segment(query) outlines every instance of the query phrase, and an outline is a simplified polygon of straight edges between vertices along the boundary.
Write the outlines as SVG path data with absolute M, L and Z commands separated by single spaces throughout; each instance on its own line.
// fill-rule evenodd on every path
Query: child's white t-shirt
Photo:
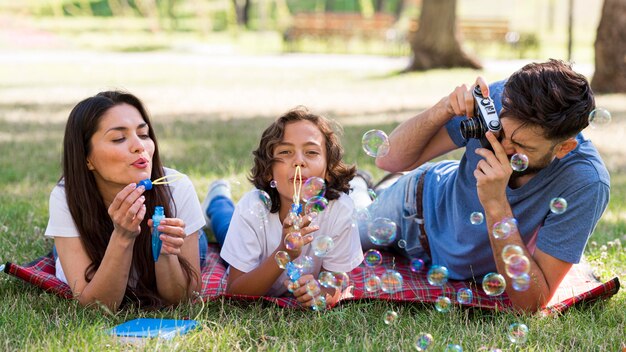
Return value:
M 198 198 L 193 185 L 188 177 L 185 176 L 167 185 L 171 190 L 174 204 L 170 204 L 170 207 L 175 213 L 174 217 L 184 220 L 185 225 L 185 231 L 186 235 L 192 234 L 204 227 L 206 222 L 204 218 Z M 80 236 L 70 212 L 68 205 L 63 181 L 62 181 L 54 187 L 50 195 L 49 202 L 49 221 L 44 235 L 48 237 L 80 237 Z M 56 277 L 62 281 L 68 283 L 58 257 L 55 263 Z M 164 168 L 165 175 L 178 174 L 174 169 Z
M 275 251 L 282 239 L 282 233 L 283 227 L 278 214 L 266 212 L 263 216 L 259 216 L 259 198 L 254 190 L 244 195 L 235 208 L 220 256 L 233 267 L 242 272 L 249 272 L 255 269 Z M 317 277 L 322 268 L 328 271 L 339 272 L 349 272 L 359 265 L 363 259 L 363 253 L 361 247 L 358 228 L 353 221 L 354 204 L 349 196 L 342 194 L 339 199 L 330 201 L 326 209 L 320 213 L 315 222 L 321 229 L 312 233 L 313 237 L 328 235 L 334 240 L 334 246 L 327 255 L 321 258 L 315 255 L 311 243 L 303 247 L 301 256 L 310 256 L 313 260 L 313 276 Z M 288 277 L 284 271 L 266 294 L 270 296 L 281 296 L 287 291 L 283 283 Z

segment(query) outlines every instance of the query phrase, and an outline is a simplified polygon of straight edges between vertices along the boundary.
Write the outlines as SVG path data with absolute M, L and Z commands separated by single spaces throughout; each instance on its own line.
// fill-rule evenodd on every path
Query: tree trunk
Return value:
M 611 93 L 626 92 L 626 0 L 605 0 L 595 42 L 595 72 L 591 84 L 595 92 L 604 93 Z
M 412 54 L 411 62 L 405 71 L 417 71 L 438 68 L 467 67 L 474 68 L 482 68 L 482 66 L 477 60 L 466 53 L 462 49 L 458 35 L 456 23 L 456 0 L 423 0 L 422 7 L 417 31 L 409 37 Z
M 244 27 L 248 27 L 249 21 L 249 12 L 251 4 L 251 0 L 233 0 L 234 6 L 235 6 L 237 23 L 240 26 Z

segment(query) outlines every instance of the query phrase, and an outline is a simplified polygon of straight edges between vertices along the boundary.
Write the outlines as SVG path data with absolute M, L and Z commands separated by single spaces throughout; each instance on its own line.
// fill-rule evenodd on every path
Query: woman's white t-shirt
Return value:
M 189 235 L 194 233 L 205 226 L 205 221 L 199 201 L 193 185 L 187 175 L 167 185 L 172 190 L 173 201 L 169 207 L 175 212 L 174 217 L 184 220 L 185 225 L 185 233 Z M 79 233 L 69 210 L 66 197 L 64 183 L 62 181 L 54 187 L 50 195 L 49 204 L 49 221 L 44 235 L 48 237 L 80 237 Z M 62 281 L 68 283 L 58 257 L 55 262 L 56 272 L 56 277 Z M 177 174 L 178 172 L 172 169 L 164 168 L 165 175 Z
M 266 213 L 260 216 L 259 211 L 259 199 L 256 191 L 250 191 L 237 204 L 220 254 L 223 259 L 236 269 L 243 272 L 249 272 L 255 269 L 275 251 L 282 239 L 282 224 L 279 219 L 278 213 Z M 364 260 L 359 237 L 358 228 L 353 222 L 354 205 L 350 197 L 342 193 L 339 199 L 330 201 L 326 209 L 320 213 L 315 222 L 321 228 L 311 234 L 315 237 L 327 235 L 333 239 L 334 246 L 327 255 L 321 258 L 315 255 L 311 243 L 303 247 L 301 256 L 310 256 L 313 260 L 313 276 L 317 277 L 322 267 L 326 270 L 337 272 L 350 272 Z M 267 295 L 272 296 L 281 296 L 287 291 L 282 282 L 289 278 L 284 271 L 273 284 Z

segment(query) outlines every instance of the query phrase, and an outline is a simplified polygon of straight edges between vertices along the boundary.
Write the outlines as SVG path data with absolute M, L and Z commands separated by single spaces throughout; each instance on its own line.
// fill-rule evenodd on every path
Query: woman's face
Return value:
M 149 128 L 136 108 L 128 104 L 119 104 L 109 109 L 101 118 L 97 130 L 91 138 L 91 151 L 87 158 L 87 166 L 93 173 L 100 191 L 106 199 L 106 194 L 115 195 L 122 188 L 131 183 L 135 183 L 151 177 L 152 162 L 155 146 L 154 142 L 149 135 Z
M 301 167 L 302 184 L 308 179 L 315 176 L 324 179 L 326 175 L 327 165 L 327 159 L 325 141 L 325 137 L 316 125 L 309 121 L 299 121 L 289 123 L 285 126 L 284 135 L 282 141 L 274 147 L 273 156 L 277 161 L 273 163 L 272 170 L 272 176 L 276 183 L 276 188 L 281 198 L 281 208 L 285 207 L 289 208 L 293 201 L 294 187 L 294 180 L 297 166 Z

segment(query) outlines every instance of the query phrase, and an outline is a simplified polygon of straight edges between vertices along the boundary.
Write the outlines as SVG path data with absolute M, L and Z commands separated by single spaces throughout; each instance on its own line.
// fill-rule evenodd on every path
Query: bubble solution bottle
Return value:
M 160 225 L 160 221 L 164 218 L 164 208 L 161 206 L 156 206 L 154 213 L 152 217 L 153 222 L 152 239 L 152 252 L 154 261 L 157 262 L 159 257 L 162 245 L 162 241 L 160 239 L 160 234 L 158 230 L 158 226 Z

